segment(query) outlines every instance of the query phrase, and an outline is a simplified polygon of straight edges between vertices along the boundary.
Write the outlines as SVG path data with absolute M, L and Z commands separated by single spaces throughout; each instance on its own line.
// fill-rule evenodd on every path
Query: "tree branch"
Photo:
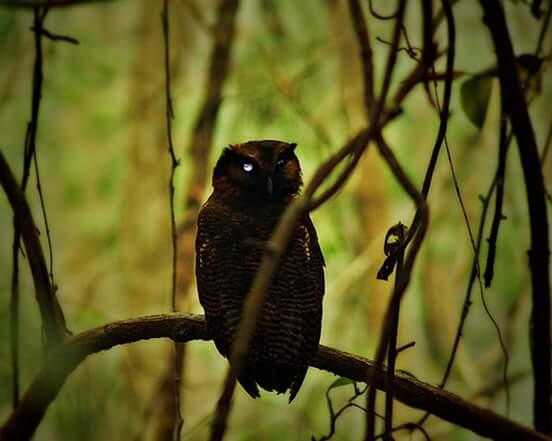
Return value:
M 179 342 L 186 342 L 194 340 L 210 340 L 203 316 L 175 313 L 148 316 L 110 323 L 71 337 L 47 355 L 42 367 L 16 409 L 0 429 L 0 440 L 21 441 L 30 439 L 41 421 L 49 404 L 54 400 L 67 378 L 89 355 L 110 349 L 116 346 L 154 338 L 169 338 Z M 392 385 L 396 399 L 411 407 L 424 409 L 447 421 L 466 428 L 482 436 L 503 440 L 546 441 L 548 437 L 466 401 L 454 394 L 444 391 L 415 379 L 411 376 L 396 372 Z M 373 381 L 372 385 L 380 389 L 385 390 L 385 369 L 375 372 L 373 361 L 321 345 L 317 354 L 311 362 L 312 367 L 360 382 L 366 382 L 366 372 Z
M 38 235 L 36 225 L 33 220 L 31 211 L 25 197 L 1 151 L 0 152 L 0 183 L 5 192 L 14 212 L 15 220 L 20 229 L 31 271 L 35 289 L 36 296 L 48 341 L 52 343 L 61 341 L 69 332 L 66 328 L 63 313 L 51 284 L 45 258 L 43 252 Z
M 8 441 L 30 440 L 42 419 L 48 406 L 55 398 L 69 375 L 88 355 L 112 348 L 113 346 L 135 342 L 141 340 L 155 338 L 172 338 L 178 341 L 186 341 L 194 339 L 207 339 L 206 327 L 203 318 L 180 314 L 152 316 L 116 322 L 90 330 L 69 338 L 62 344 L 48 354 L 41 369 L 14 412 L 0 430 L 0 441 Z
M 165 85 L 165 111 L 168 151 L 171 163 L 171 170 L 168 185 L 168 191 L 170 210 L 171 240 L 172 250 L 171 312 L 177 312 L 177 263 L 178 245 L 175 212 L 175 174 L 180 162 L 176 157 L 173 140 L 172 122 L 174 118 L 174 112 L 171 88 L 170 30 L 169 19 L 169 0 L 164 0 L 161 15 L 161 19 L 163 38 Z M 170 382 L 171 373 L 169 369 L 161 379 L 161 389 L 164 393 L 159 398 L 158 403 L 164 404 L 165 409 L 169 407 L 168 418 L 160 420 L 159 432 L 164 439 L 174 439 L 179 440 L 184 422 L 181 411 L 181 401 L 180 386 L 184 357 L 183 345 L 175 343 L 174 350 L 169 357 L 173 367 L 172 378 L 174 403 L 171 403 L 171 395 L 167 386 Z
M 485 287 L 490 287 L 494 276 L 494 268 L 499 229 L 501 222 L 506 219 L 502 211 L 503 205 L 507 154 L 509 141 L 509 137 L 507 133 L 507 116 L 503 111 L 501 119 L 498 152 L 498 163 L 496 175 L 496 191 L 495 210 L 491 226 L 490 234 L 487 240 L 489 246 L 484 275 Z
M 531 338 L 531 350 L 534 378 L 534 423 L 537 430 L 547 434 L 552 434 L 552 408 L 550 394 L 552 388 L 551 379 L 551 315 L 549 265 L 549 236 L 544 183 L 535 136 L 522 89 L 512 45 L 502 6 L 497 0 L 480 0 L 484 13 L 484 20 L 490 30 L 496 51 L 501 89 L 508 92 L 502 94 L 504 101 L 503 105 L 509 117 L 519 150 L 526 188 L 530 222 L 531 246 L 528 254 L 532 285 Z
M 370 42 L 368 29 L 359 0 L 349 0 L 349 9 L 355 32 L 360 49 L 360 55 L 363 68 L 364 90 L 364 105 L 367 112 L 371 110 L 374 100 L 374 76 L 373 53 Z M 368 112 L 367 116 L 368 120 L 371 116 Z

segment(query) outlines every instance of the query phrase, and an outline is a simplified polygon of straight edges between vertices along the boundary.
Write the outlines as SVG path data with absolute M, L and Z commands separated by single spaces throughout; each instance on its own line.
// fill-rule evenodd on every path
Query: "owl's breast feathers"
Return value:
M 302 383 L 310 361 L 317 350 L 321 331 L 322 301 L 324 290 L 324 261 L 313 224 L 308 216 L 298 226 L 271 284 L 249 350 L 245 366 L 239 378 L 240 383 L 251 396 L 258 397 L 259 393 L 257 386 L 282 393 L 290 389 L 290 401 L 294 398 Z M 264 245 L 269 238 L 284 207 L 260 207 L 249 209 L 237 208 L 214 193 L 201 209 L 198 220 L 198 231 L 196 241 L 196 274 L 200 301 L 205 310 L 208 326 L 219 352 L 227 358 L 230 354 L 232 341 L 239 325 L 243 303 L 262 259 Z

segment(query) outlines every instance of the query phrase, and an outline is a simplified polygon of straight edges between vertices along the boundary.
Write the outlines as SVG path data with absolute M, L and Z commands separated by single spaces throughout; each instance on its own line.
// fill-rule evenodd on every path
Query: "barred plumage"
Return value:
M 233 337 L 238 328 L 244 298 L 248 292 L 262 258 L 263 249 L 283 211 L 292 199 L 296 197 L 302 183 L 299 162 L 294 152 L 295 144 L 267 140 L 249 142 L 232 146 L 224 150 L 215 167 L 213 178 L 213 192 L 200 210 L 196 243 L 196 275 L 200 301 L 205 311 L 207 323 L 217 348 L 222 355 L 229 358 Z M 307 215 L 297 228 L 271 285 L 251 343 L 244 368 L 238 380 L 251 397 L 259 397 L 258 385 L 267 390 L 282 393 L 290 390 L 290 402 L 295 397 L 303 381 L 310 361 L 317 349 L 320 336 L 324 287 L 323 259 L 315 229 Z

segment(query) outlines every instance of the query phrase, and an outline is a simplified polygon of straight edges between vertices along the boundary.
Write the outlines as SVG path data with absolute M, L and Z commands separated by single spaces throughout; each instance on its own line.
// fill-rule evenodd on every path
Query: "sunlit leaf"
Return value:
M 341 377 L 337 379 L 328 387 L 328 391 L 335 388 L 351 384 L 353 384 L 353 380 L 352 380 L 348 378 Z
M 461 102 L 463 110 L 472 123 L 480 129 L 481 129 L 484 123 L 490 97 L 493 77 L 486 75 L 478 75 L 466 80 L 461 87 Z

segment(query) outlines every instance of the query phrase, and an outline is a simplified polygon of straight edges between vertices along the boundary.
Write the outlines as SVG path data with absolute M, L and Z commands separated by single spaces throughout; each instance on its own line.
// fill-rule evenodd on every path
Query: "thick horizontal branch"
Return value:
M 40 371 L 14 411 L 7 421 L 0 429 L 0 441 L 19 441 L 31 439 L 42 419 L 49 405 L 55 398 L 69 375 L 88 355 L 109 349 L 115 346 L 152 338 L 169 338 L 180 341 L 197 340 L 204 340 L 208 339 L 205 323 L 202 316 L 197 317 L 181 314 L 171 314 L 169 315 L 157 315 L 116 322 L 87 331 L 69 338 L 62 344 L 48 354 Z
M 99 327 L 71 337 L 47 356 L 40 371 L 13 413 L 0 429 L 0 440 L 21 441 L 30 439 L 41 421 L 49 404 L 54 400 L 69 375 L 88 355 L 109 349 L 117 345 L 127 344 L 147 339 L 160 338 L 168 338 L 181 342 L 210 339 L 203 316 L 175 313 L 171 314 L 156 315 L 116 322 Z M 487 410 L 472 404 L 455 395 L 414 379 L 404 374 L 396 373 L 393 382 L 393 388 L 396 399 L 409 406 L 425 410 L 445 420 L 468 429 L 483 436 L 502 440 L 551 441 L 547 437 Z M 368 371 L 378 389 L 385 389 L 384 372 L 375 373 L 373 363 L 367 359 L 320 345 L 319 350 L 311 364 L 313 367 L 361 382 L 366 381 Z
M 394 377 L 393 386 L 394 398 L 410 407 L 424 410 L 444 420 L 472 431 L 482 436 L 503 441 L 535 440 L 550 441 L 548 437 L 499 415 L 467 401 L 455 394 L 451 393 L 417 380 L 410 376 L 397 372 Z M 366 381 L 367 373 L 374 382 L 373 386 L 381 390 L 385 390 L 385 370 L 376 374 L 373 362 L 367 359 L 324 346 L 320 346 L 318 353 L 310 366 L 323 370 L 360 382 Z

